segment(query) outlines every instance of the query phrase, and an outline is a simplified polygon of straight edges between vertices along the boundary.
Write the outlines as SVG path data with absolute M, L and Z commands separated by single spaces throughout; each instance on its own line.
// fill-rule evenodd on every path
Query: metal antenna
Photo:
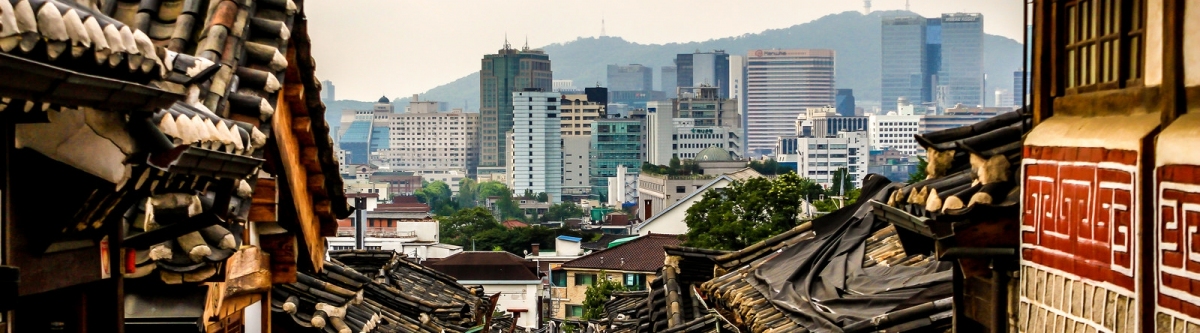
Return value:
M 870 14 L 871 0 L 864 0 L 864 15 L 869 14 Z
M 605 20 L 602 16 L 602 26 L 600 34 L 601 38 L 602 37 L 606 36 L 605 24 Z

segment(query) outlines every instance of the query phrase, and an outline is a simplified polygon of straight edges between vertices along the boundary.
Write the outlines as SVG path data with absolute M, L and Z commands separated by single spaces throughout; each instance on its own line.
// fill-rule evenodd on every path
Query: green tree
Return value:
M 735 182 L 722 190 L 706 192 L 704 198 L 688 209 L 685 219 L 688 227 L 686 246 L 725 250 L 738 250 L 796 226 L 799 222 L 800 207 L 807 192 L 815 189 L 819 192 L 820 188 L 807 179 L 802 179 L 794 173 L 787 173 L 773 179 L 759 177 Z
M 672 170 L 680 170 L 681 162 L 677 155 L 672 155 L 672 158 L 670 159 L 668 167 Z
M 605 314 L 604 304 L 608 301 L 613 292 L 627 291 L 625 287 L 621 281 L 616 281 L 609 279 L 607 273 L 603 270 L 598 273 L 597 281 L 585 291 L 585 299 L 583 305 L 583 320 L 590 320 L 603 318 Z
M 840 168 L 834 171 L 832 185 L 829 190 L 828 196 L 841 196 L 854 188 L 853 183 L 853 179 L 847 168 Z
M 543 192 L 541 192 L 536 195 L 536 200 L 543 203 L 546 202 L 548 202 L 549 198 L 547 193 Z
M 532 198 L 536 197 L 535 196 L 534 192 L 530 189 L 526 189 L 522 196 L 520 197 L 527 199 Z
M 500 229 L 504 229 L 502 225 L 498 223 L 492 214 L 486 208 L 478 207 L 473 208 L 462 209 L 450 215 L 436 217 L 439 223 L 439 230 L 442 242 L 462 246 L 470 246 L 471 241 L 486 231 Z
M 468 208 L 477 207 L 479 201 L 478 197 L 479 185 L 474 179 L 465 177 L 460 181 L 458 194 L 455 198 L 455 201 L 460 208 Z
M 443 206 L 455 204 L 451 200 L 452 191 L 449 186 L 443 181 L 435 181 L 433 182 L 424 184 L 421 188 L 415 191 L 414 194 L 420 202 L 428 204 L 433 211 L 438 211 L 443 210 Z
M 918 156 L 919 160 L 917 166 L 917 170 L 909 175 L 909 178 L 907 182 L 909 184 L 915 183 L 926 179 L 927 175 L 926 171 L 928 164 L 927 160 L 923 157 Z
M 577 218 L 585 216 L 586 212 L 578 205 L 572 202 L 562 202 L 551 206 L 550 206 L 547 212 L 544 216 L 547 221 L 560 221 L 571 218 Z

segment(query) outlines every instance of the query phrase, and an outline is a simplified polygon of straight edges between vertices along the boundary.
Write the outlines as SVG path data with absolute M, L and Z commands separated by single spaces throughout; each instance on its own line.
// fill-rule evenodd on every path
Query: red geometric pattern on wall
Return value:
M 1104 148 L 1025 146 L 1023 168 L 1025 176 L 1022 190 L 1023 204 L 1021 235 L 1023 260 L 1093 281 L 1109 283 L 1125 290 L 1130 294 L 1135 290 L 1137 259 L 1134 255 L 1137 243 L 1138 225 L 1135 181 L 1138 176 L 1136 151 Z
M 1175 311 L 1193 318 L 1200 318 L 1200 256 L 1200 166 L 1188 165 L 1165 165 L 1156 169 L 1156 192 L 1157 217 L 1156 226 L 1158 263 L 1158 306 Z

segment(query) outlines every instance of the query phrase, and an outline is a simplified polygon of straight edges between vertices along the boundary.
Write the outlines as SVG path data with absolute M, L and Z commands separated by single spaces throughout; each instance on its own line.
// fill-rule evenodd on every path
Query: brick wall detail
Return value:
M 1021 240 L 1022 280 L 1019 330 L 1034 332 L 1136 332 L 1138 320 L 1136 307 L 1139 245 L 1136 239 L 1141 230 L 1138 214 L 1138 151 L 1090 147 L 1064 147 L 1027 145 L 1024 149 L 1023 170 Z

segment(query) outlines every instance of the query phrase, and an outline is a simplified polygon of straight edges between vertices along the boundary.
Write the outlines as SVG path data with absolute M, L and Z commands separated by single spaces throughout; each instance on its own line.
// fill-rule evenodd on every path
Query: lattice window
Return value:
M 1144 62 L 1144 0 L 1127 1 L 1115 0 L 1073 0 L 1065 5 L 1066 21 L 1066 85 L 1068 93 L 1075 93 L 1109 89 L 1116 89 L 1131 85 L 1136 85 L 1142 77 Z

